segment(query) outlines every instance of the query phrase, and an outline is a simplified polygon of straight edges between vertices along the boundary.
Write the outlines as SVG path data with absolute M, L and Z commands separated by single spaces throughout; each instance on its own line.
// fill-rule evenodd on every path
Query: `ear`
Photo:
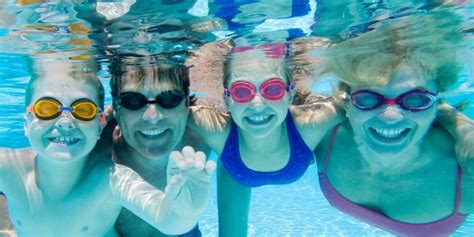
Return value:
M 106 118 L 104 113 L 102 112 L 100 115 L 100 127 L 102 132 L 102 129 L 106 126 L 107 122 Z

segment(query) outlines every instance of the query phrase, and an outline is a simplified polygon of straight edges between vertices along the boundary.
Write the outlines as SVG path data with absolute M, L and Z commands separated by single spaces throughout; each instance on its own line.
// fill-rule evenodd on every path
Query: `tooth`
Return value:
M 148 136 L 153 136 L 158 135 L 164 132 L 166 130 L 162 129 L 157 129 L 153 130 L 143 130 L 140 132 Z

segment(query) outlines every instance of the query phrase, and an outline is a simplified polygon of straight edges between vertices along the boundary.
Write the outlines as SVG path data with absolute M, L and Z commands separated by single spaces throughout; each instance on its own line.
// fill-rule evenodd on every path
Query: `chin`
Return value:
M 74 156 L 70 153 L 53 153 L 51 154 L 45 154 L 48 159 L 53 160 L 59 162 L 71 162 L 71 161 L 79 159 L 77 156 Z
M 158 148 L 152 148 L 150 149 L 144 149 L 140 150 L 140 154 L 148 159 L 153 160 L 160 160 L 168 158 L 168 156 L 171 151 L 172 150 L 166 150 Z
M 381 145 L 376 145 L 378 146 L 368 146 L 369 150 L 376 154 L 380 154 L 381 155 L 390 157 L 391 156 L 395 156 L 401 152 L 405 150 L 406 147 L 404 146 L 393 146 L 389 145 L 385 146 Z

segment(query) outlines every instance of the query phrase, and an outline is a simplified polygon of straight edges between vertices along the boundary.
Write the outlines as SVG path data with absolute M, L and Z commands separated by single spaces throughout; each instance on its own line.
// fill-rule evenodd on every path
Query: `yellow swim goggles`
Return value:
M 102 112 L 95 103 L 90 100 L 86 99 L 80 99 L 73 102 L 70 107 L 63 106 L 59 101 L 53 98 L 48 97 L 44 97 L 37 100 L 34 105 L 28 107 L 26 112 L 30 112 L 34 113 L 37 118 L 44 120 L 50 120 L 56 118 L 64 111 L 68 111 L 77 119 L 84 121 L 89 121 L 95 118 L 97 114 Z

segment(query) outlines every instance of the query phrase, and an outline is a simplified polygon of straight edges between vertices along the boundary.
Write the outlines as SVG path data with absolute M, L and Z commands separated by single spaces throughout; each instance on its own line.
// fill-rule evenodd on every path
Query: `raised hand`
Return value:
M 167 171 L 168 183 L 165 191 L 172 208 L 176 214 L 185 216 L 192 215 L 199 215 L 203 212 L 207 205 L 210 192 L 210 186 L 212 178 L 212 175 L 216 167 L 215 161 L 206 161 L 206 156 L 202 151 L 195 152 L 192 147 L 187 146 L 183 148 L 181 152 L 174 151 L 170 154 Z

